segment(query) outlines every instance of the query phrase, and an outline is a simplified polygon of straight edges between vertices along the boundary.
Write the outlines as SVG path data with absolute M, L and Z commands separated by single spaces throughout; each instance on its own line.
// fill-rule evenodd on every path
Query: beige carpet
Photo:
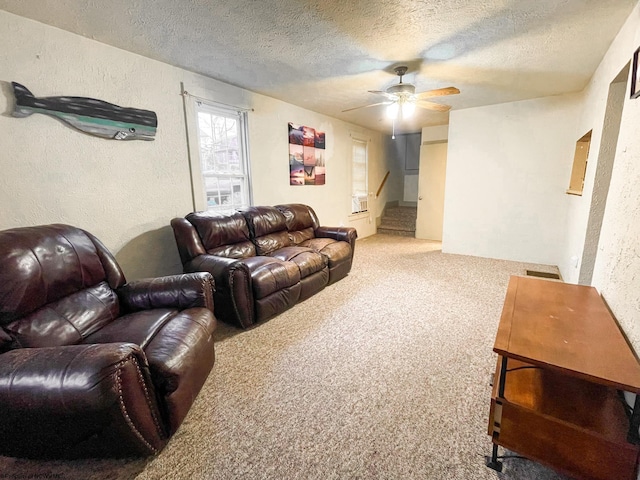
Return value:
M 501 475 L 484 466 L 484 455 L 490 454 L 491 442 L 487 432 L 491 376 L 495 366 L 493 343 L 509 276 L 525 274 L 526 269 L 557 271 L 553 267 L 444 254 L 437 243 L 401 237 L 378 235 L 358 241 L 353 269 L 349 276 L 285 313 L 247 332 L 219 325 L 215 367 L 183 425 L 163 452 L 154 458 L 141 460 L 27 461 L 0 457 L 0 478 L 111 479 L 439 479 L 508 479 L 547 480 L 563 478 L 529 460 L 507 459 Z

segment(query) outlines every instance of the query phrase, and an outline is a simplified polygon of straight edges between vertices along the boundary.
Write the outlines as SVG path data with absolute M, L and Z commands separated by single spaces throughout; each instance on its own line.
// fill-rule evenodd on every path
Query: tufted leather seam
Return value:
M 59 312 L 54 308 L 50 306 L 46 305 L 46 309 L 51 311 L 54 312 L 57 316 L 65 321 L 76 331 L 81 341 L 83 338 L 82 334 L 74 324 L 64 315 Z
M 58 234 L 67 241 L 74 252 L 78 261 L 78 264 L 80 265 L 80 269 L 82 280 L 82 284 L 84 288 L 85 285 L 85 274 L 82 262 L 78 253 L 77 250 L 73 244 L 66 236 L 61 233 Z
M 149 397 L 148 391 L 140 370 L 139 365 L 135 357 L 131 356 L 129 358 L 122 361 L 117 364 L 116 382 L 118 393 L 118 398 L 120 409 L 124 417 L 127 424 L 136 437 L 154 454 L 160 451 L 154 447 L 146 440 L 142 434 L 136 427 L 130 417 L 125 406 L 123 397 L 122 388 L 121 374 L 123 366 L 130 360 L 131 360 L 136 370 L 138 378 L 145 394 L 145 398 L 149 407 L 152 418 L 160 437 L 164 439 L 164 435 L 153 410 Z
M 110 308 L 98 297 L 90 291 L 87 290 L 88 294 L 95 298 L 98 302 L 102 304 L 109 312 Z M 115 320 L 117 318 L 115 315 L 111 314 L 111 321 Z M 80 337 L 84 340 L 89 334 L 85 336 L 80 335 L 82 336 Z M 95 332 L 90 332 L 93 333 Z
M 45 298 L 48 303 L 48 286 L 44 280 L 44 270 L 40 261 L 33 248 L 29 248 L 29 249 L 33 255 L 33 256 L 37 262 L 40 268 L 40 273 L 45 291 Z

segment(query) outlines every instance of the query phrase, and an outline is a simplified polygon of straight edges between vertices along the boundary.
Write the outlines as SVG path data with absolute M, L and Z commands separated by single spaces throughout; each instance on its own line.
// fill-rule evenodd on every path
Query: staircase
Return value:
M 382 217 L 381 222 L 377 229 L 377 234 L 383 234 L 412 237 L 415 237 L 417 207 L 395 206 L 386 208 Z

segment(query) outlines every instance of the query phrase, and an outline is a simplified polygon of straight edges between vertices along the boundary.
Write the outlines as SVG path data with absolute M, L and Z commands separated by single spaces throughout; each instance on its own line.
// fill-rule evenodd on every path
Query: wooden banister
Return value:
M 378 198 L 388 178 L 390 174 L 390 171 L 387 171 L 376 193 L 376 196 L 374 197 Z

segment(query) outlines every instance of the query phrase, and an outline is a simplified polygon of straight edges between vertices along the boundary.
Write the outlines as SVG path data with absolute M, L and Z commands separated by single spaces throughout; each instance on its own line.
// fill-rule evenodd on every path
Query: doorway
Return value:
M 445 181 L 447 153 L 447 141 L 424 142 L 420 149 L 420 162 L 418 180 L 418 194 L 416 228 L 415 234 L 416 238 L 438 241 L 442 242 L 444 207 Z

